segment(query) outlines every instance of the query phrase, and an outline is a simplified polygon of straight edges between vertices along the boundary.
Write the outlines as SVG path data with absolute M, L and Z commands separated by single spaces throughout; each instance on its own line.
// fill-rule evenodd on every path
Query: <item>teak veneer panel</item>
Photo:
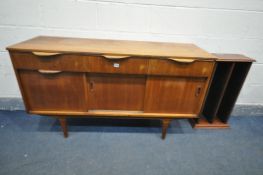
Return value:
M 146 88 L 147 90 L 145 100 L 145 112 L 153 112 L 160 113 L 164 112 L 169 113 L 177 113 L 194 114 L 198 115 L 200 108 L 200 104 L 202 104 L 203 98 L 206 91 L 206 78 L 184 78 L 176 77 L 178 78 L 170 77 L 156 76 L 148 77 Z
M 21 85 L 29 106 L 27 106 L 28 110 L 35 110 L 50 111 L 54 110 L 59 111 L 84 111 L 87 109 L 85 101 L 82 92 L 84 92 L 84 74 L 80 73 L 69 73 L 47 74 L 43 74 L 36 71 L 26 70 L 20 70 L 18 73 L 21 81 Z
M 35 55 L 30 52 L 11 52 L 12 59 L 14 67 L 18 69 L 25 69 L 36 70 L 40 69 L 51 70 L 71 71 L 75 71 L 82 72 L 87 71 L 87 64 L 88 58 L 87 56 L 72 54 L 68 54 L 49 56 L 39 56 Z
M 201 77 L 207 77 L 211 75 L 213 71 L 214 66 L 214 62 L 212 61 L 196 61 L 189 63 L 184 63 L 171 60 L 159 59 L 150 59 L 149 62 L 149 74 L 160 75 L 182 76 Z
M 120 55 L 139 56 L 162 57 L 178 57 L 187 58 L 210 59 L 216 59 L 216 57 L 193 44 L 172 43 L 156 42 L 134 41 L 119 40 L 97 39 L 74 38 L 60 37 L 39 36 L 34 38 L 11 46 L 7 47 L 8 50 L 38 51 L 48 52 L 71 53 L 100 54 Z
M 138 76 L 116 75 L 94 74 L 90 74 L 88 80 L 89 78 L 89 110 L 95 110 L 93 109 L 102 110 L 128 110 L 135 111 L 133 110 L 142 111 L 144 106 L 143 107 L 146 80 L 145 76 Z

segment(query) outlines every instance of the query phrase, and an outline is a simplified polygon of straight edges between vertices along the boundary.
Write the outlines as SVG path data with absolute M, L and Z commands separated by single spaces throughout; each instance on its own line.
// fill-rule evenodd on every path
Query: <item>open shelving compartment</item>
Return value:
M 239 94 L 252 64 L 255 60 L 242 55 L 232 54 L 213 54 L 218 57 L 216 70 L 215 71 L 214 76 L 211 82 L 210 88 L 208 92 L 207 97 L 204 103 L 203 109 L 199 118 L 197 119 L 191 120 L 191 123 L 194 128 L 229 128 L 228 120 L 233 109 Z

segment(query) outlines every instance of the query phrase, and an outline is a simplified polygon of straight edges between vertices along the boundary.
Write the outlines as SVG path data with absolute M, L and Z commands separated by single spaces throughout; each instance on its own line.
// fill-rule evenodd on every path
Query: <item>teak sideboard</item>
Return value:
M 95 117 L 112 117 L 131 118 L 160 119 L 162 122 L 162 138 L 165 138 L 167 128 L 171 120 L 178 118 L 198 119 L 203 110 L 206 97 L 214 74 L 218 56 L 211 54 L 192 44 L 166 43 L 134 41 L 90 39 L 55 37 L 40 36 L 8 47 L 26 109 L 28 113 L 35 114 L 58 117 L 64 133 L 64 137 L 68 137 L 66 119 L 68 117 L 82 117 L 86 116 Z

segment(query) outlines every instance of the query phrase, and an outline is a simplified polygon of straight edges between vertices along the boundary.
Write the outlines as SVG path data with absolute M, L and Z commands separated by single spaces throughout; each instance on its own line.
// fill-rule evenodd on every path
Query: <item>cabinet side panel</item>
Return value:
M 15 67 L 14 58 L 13 52 L 11 51 L 9 51 L 9 53 L 11 60 L 14 72 L 15 72 L 16 77 L 19 87 L 23 100 L 25 107 L 26 111 L 29 112 L 30 106 L 27 98 L 26 97 L 23 86 L 22 87 L 22 83 L 18 73 L 18 71 Z

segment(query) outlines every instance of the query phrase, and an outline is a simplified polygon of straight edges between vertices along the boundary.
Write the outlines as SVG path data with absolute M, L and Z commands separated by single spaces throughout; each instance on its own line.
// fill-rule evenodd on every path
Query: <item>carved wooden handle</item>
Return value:
M 191 63 L 197 60 L 195 59 L 183 59 L 171 58 L 167 58 L 173 61 L 179 62 L 182 63 Z
M 131 56 L 123 55 L 101 55 L 104 57 L 108 59 L 114 59 L 112 60 L 119 59 L 124 59 L 129 57 Z
M 44 52 L 33 52 L 31 53 L 37 56 L 52 56 L 59 55 L 62 53 L 58 53 Z
M 57 70 L 45 70 L 39 69 L 38 72 L 44 74 L 55 74 L 60 73 L 63 71 Z

